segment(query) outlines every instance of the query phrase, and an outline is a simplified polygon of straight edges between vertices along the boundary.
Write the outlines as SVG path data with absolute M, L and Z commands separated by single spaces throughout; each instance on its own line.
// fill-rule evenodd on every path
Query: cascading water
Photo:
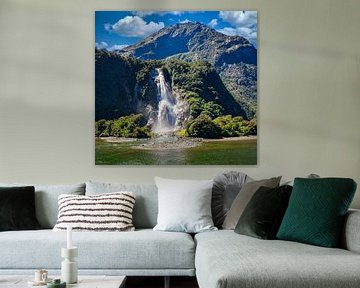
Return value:
M 157 86 L 158 96 L 159 101 L 158 108 L 157 116 L 153 128 L 154 132 L 162 134 L 170 132 L 175 131 L 177 127 L 177 101 L 175 96 L 174 98 L 173 92 L 170 86 L 166 81 L 165 77 L 161 69 L 156 69 L 157 73 L 155 80 Z

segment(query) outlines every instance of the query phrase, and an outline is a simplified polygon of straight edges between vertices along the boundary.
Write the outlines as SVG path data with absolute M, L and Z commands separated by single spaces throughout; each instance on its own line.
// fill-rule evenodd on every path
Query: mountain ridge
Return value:
M 205 25 L 198 22 L 190 22 L 186 23 L 180 23 L 163 28 L 147 37 L 141 41 L 133 45 L 128 46 L 118 51 L 121 54 L 145 60 L 155 60 L 164 59 L 176 55 L 182 55 L 184 59 L 179 59 L 190 61 L 199 60 L 205 60 L 212 64 L 217 68 L 224 63 L 232 64 L 236 63 L 257 64 L 257 50 L 248 40 L 240 36 L 231 36 L 223 34 Z

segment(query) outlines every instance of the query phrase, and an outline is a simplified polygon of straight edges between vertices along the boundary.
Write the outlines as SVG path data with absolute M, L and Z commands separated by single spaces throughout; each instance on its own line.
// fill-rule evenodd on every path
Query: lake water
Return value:
M 203 142 L 198 146 L 189 148 L 167 149 L 137 149 L 133 146 L 143 145 L 152 140 L 147 139 L 129 142 L 124 142 L 120 143 L 110 142 L 100 139 L 96 139 L 95 146 L 95 164 L 98 165 L 257 165 L 257 139 L 245 140 L 215 141 L 213 142 Z

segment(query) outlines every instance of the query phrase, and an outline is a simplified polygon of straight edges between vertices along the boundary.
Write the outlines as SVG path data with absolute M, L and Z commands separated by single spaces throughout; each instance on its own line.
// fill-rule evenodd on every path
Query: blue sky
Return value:
M 95 11 L 95 46 L 99 48 L 105 48 L 109 50 L 121 49 L 122 47 L 136 43 L 153 33 L 165 27 L 184 22 L 199 22 L 209 26 L 226 35 L 237 35 L 242 36 L 249 40 L 257 48 L 257 11 L 160 11 Z

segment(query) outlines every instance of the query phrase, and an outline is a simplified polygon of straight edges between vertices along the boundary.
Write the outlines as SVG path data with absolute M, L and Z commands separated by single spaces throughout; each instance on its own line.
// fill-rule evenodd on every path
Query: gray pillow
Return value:
M 310 174 L 303 178 L 316 179 L 321 177 L 317 174 L 312 173 Z M 294 178 L 293 180 L 285 182 L 283 185 L 287 185 L 294 186 Z
M 212 191 L 212 204 L 211 202 L 212 214 L 213 219 L 215 227 L 221 228 L 224 221 L 225 217 L 229 210 L 233 202 L 240 190 L 244 183 L 248 182 L 252 180 L 249 176 L 244 173 L 236 171 L 227 171 L 217 174 L 214 178 L 214 183 Z
M 278 187 L 281 179 L 281 175 L 280 177 L 276 177 L 272 178 L 249 182 L 243 185 L 232 204 L 230 209 L 227 214 L 222 225 L 223 229 L 234 230 L 245 208 L 257 190 L 262 186 L 272 188 Z
M 87 196 L 100 194 L 107 193 L 125 191 L 130 191 L 134 193 L 136 200 L 133 212 L 133 223 L 136 229 L 143 228 L 152 228 L 156 225 L 158 210 L 158 196 L 157 189 L 156 185 L 152 184 L 129 184 L 113 183 L 91 182 L 86 182 L 86 194 Z
M 157 224 L 154 228 L 154 230 L 183 232 L 194 233 L 217 230 L 213 223 L 211 215 L 211 199 L 213 180 L 203 180 L 199 181 L 193 180 L 184 180 L 166 179 L 158 177 L 155 177 L 155 182 L 158 189 L 158 198 L 159 210 L 157 220 Z
M 35 186 L 35 201 L 36 217 L 42 229 L 52 229 L 55 225 L 57 220 L 58 212 L 58 197 L 62 194 L 81 195 L 85 195 L 85 183 L 78 184 L 60 185 L 48 185 L 26 184 L 21 184 L 17 183 L 13 184 L 4 183 L 0 183 L 0 186 L 6 187 L 15 186 Z

